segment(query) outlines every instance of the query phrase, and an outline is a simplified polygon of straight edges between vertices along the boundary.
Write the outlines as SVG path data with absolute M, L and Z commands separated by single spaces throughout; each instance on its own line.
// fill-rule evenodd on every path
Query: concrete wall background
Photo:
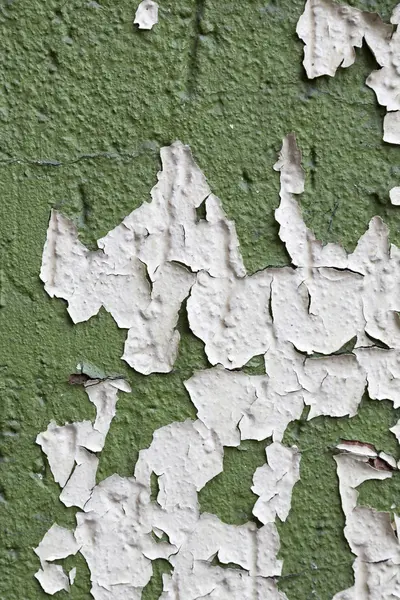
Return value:
M 39 563 L 32 551 L 55 519 L 60 525 L 73 526 L 75 509 L 67 509 L 58 501 L 58 489 L 34 439 L 53 417 L 60 423 L 94 416 L 82 389 L 67 382 L 80 360 L 91 363 L 107 372 L 121 373 L 131 382 L 134 396 L 122 395 L 100 462 L 99 480 L 113 473 L 131 475 L 138 450 L 149 445 L 154 428 L 195 414 L 182 383 L 196 369 L 207 365 L 202 343 L 189 333 L 184 312 L 179 320 L 183 344 L 173 374 L 144 377 L 135 373 L 120 360 L 125 335 L 104 310 L 88 322 L 73 327 L 62 302 L 46 296 L 38 276 L 50 208 L 55 206 L 76 220 L 83 243 L 91 245 L 148 197 L 159 167 L 159 147 L 179 138 L 190 145 L 197 161 L 228 214 L 235 221 L 247 267 L 252 271 L 268 266 L 289 263 L 272 216 L 278 201 L 278 174 L 272 170 L 284 134 L 296 131 L 307 175 L 306 191 L 301 200 L 306 220 L 323 242 L 338 241 L 351 250 L 372 216 L 379 214 L 391 228 L 392 240 L 400 244 L 400 212 L 389 204 L 388 191 L 400 181 L 400 149 L 382 143 L 383 111 L 364 82 L 375 63 L 367 48 L 357 52 L 357 64 L 331 78 L 308 81 L 302 69 L 302 46 L 294 31 L 304 5 L 303 0 L 250 1 L 183 0 L 179 2 L 160 0 L 160 23 L 150 32 L 136 31 L 132 23 L 137 3 L 125 1 L 4 0 L 0 3 L 1 75 L 0 81 L 1 291 L 0 299 L 1 471 L 1 564 L 0 596 L 1 600 L 38 600 L 47 597 L 33 577 Z M 339 437 L 364 440 L 396 456 L 398 444 L 388 430 L 400 417 L 388 402 L 372 402 L 366 398 L 355 419 L 319 418 L 290 425 L 284 441 L 297 444 L 303 452 L 301 482 L 295 487 L 291 516 L 280 528 L 284 566 L 281 588 L 294 600 L 329 600 L 335 592 L 352 584 L 352 559 L 342 533 L 343 521 L 331 448 Z M 233 524 L 248 521 L 255 498 L 250 491 L 253 470 L 264 462 L 264 443 L 244 442 L 239 449 L 227 449 L 223 472 L 200 493 L 202 508 Z M 361 488 L 361 500 L 383 510 L 399 501 L 400 483 L 397 477 L 385 482 L 369 482 Z M 89 599 L 89 578 L 83 559 L 73 559 L 79 570 L 70 596 L 72 600 Z M 395 3 L 387 0 L 349 2 L 387 17 Z M 144 596 L 146 600 L 158 598 L 161 571 L 167 566 L 160 561 Z M 254 373 L 263 363 L 255 358 L 247 368 Z

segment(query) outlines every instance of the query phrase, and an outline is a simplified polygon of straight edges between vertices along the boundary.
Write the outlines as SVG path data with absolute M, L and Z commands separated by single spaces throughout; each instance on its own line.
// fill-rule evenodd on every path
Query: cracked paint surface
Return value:
M 293 37 L 297 22 L 304 9 L 304 2 L 281 2 L 243 11 L 243 5 L 205 5 L 198 14 L 193 3 L 163 4 L 166 16 L 153 31 L 151 43 L 132 32 L 132 3 L 59 4 L 11 3 L 2 11 L 2 37 L 7 48 L 4 79 L 8 95 L 1 97 L 2 141 L 1 173 L 4 201 L 9 208 L 1 242 L 4 249 L 1 282 L 2 387 L 5 406 L 2 425 L 3 512 L 6 525 L 1 592 L 6 598 L 20 598 L 21 587 L 29 598 L 46 598 L 31 575 L 40 564 L 31 552 L 54 521 L 71 529 L 75 518 L 58 501 L 59 490 L 46 468 L 33 439 L 53 418 L 59 423 L 91 419 L 84 392 L 65 383 L 80 359 L 98 365 L 107 373 L 122 373 L 136 389 L 137 399 L 133 402 L 123 393 L 98 465 L 100 480 L 115 473 L 129 477 L 139 449 L 150 446 L 153 430 L 175 421 L 196 418 L 183 386 L 196 369 L 207 367 L 201 342 L 189 334 L 184 314 L 178 320 L 181 344 L 174 370 L 168 377 L 136 375 L 120 361 L 126 333 L 118 330 L 105 312 L 72 329 L 61 303 L 49 302 L 37 279 L 50 207 L 73 217 L 83 243 L 90 248 L 147 196 L 158 168 L 158 148 L 177 138 L 189 143 L 228 215 L 235 222 L 246 267 L 250 274 L 266 265 L 281 266 L 290 262 L 277 238 L 273 212 L 278 203 L 278 178 L 269 172 L 286 131 L 297 130 L 309 184 L 300 200 L 307 225 L 324 242 L 339 242 L 350 252 L 374 215 L 380 215 L 391 229 L 391 240 L 398 244 L 397 209 L 389 204 L 389 190 L 399 184 L 395 149 L 381 144 L 383 115 L 376 107 L 373 93 L 363 84 L 376 65 L 366 50 L 357 51 L 357 60 L 350 69 L 338 71 L 333 81 L 301 79 L 302 44 Z M 355 418 L 318 417 L 308 422 L 301 418 L 286 429 L 284 444 L 302 449 L 302 488 L 295 488 L 290 515 L 280 531 L 284 573 L 280 585 L 290 597 L 305 598 L 312 594 L 329 599 L 339 588 L 351 587 L 353 559 L 342 536 L 343 523 L 331 449 L 339 438 L 366 440 L 393 455 L 397 452 L 397 439 L 387 432 L 400 418 L 389 402 L 363 399 Z M 256 496 L 250 492 L 254 470 L 266 462 L 263 444 L 249 441 L 225 450 L 225 469 L 198 493 L 202 509 L 216 514 L 224 521 L 238 524 L 249 521 Z M 388 511 L 397 498 L 396 476 L 374 488 L 373 480 L 360 486 L 360 502 Z M 77 575 L 70 592 L 72 599 L 88 598 L 89 585 L 84 563 L 77 554 Z M 388 23 L 393 2 L 353 2 L 358 9 L 378 11 Z M 149 600 L 160 595 L 160 578 L 165 566 L 160 559 L 144 595 Z M 253 359 L 244 370 L 258 376 L 263 364 Z M 74 566 L 66 560 L 66 573 Z
M 72 534 L 90 569 L 91 593 L 95 600 L 130 597 L 139 599 L 153 576 L 152 560 L 168 560 L 173 572 L 163 575 L 161 598 L 249 598 L 266 594 L 283 600 L 288 597 L 277 589 L 283 563 L 278 558 L 280 540 L 275 521 L 288 519 L 294 485 L 300 480 L 300 454 L 297 446 L 287 447 L 280 443 L 289 424 L 301 418 L 305 406 L 310 406 L 307 418 L 355 416 L 366 389 L 372 399 L 388 398 L 396 406 L 396 386 L 389 390 L 388 372 L 398 353 L 398 248 L 388 243 L 388 229 L 379 217 L 374 217 L 352 253 L 335 244 L 323 245 L 305 225 L 296 196 L 304 191 L 305 178 L 295 134 L 286 135 L 275 169 L 280 172 L 280 204 L 275 213 L 283 240 L 296 268 L 273 268 L 246 276 L 233 223 L 227 221 L 217 197 L 213 196 L 188 147 L 177 142 L 161 150 L 162 166 L 150 203 L 142 205 L 98 243 L 99 251 L 91 253 L 80 244 L 72 221 L 52 212 L 42 259 L 41 277 L 48 295 L 64 298 L 74 322 L 86 321 L 103 305 L 121 327 L 121 314 L 140 340 L 136 328 L 141 319 L 158 332 L 143 354 L 155 359 L 155 371 L 164 371 L 156 362 L 163 354 L 165 332 L 169 340 L 171 310 L 176 324 L 183 299 L 189 294 L 187 305 L 189 325 L 204 342 L 209 361 L 220 366 L 198 372 L 185 384 L 200 419 L 173 423 L 154 431 L 152 445 L 140 451 L 132 478 L 112 476 L 96 485 L 97 457 L 88 450 L 101 451 L 116 408 L 117 390 L 132 391 L 121 379 L 88 380 L 84 384 L 98 411 L 94 425 L 87 421 L 59 427 L 53 422 L 36 440 L 47 455 L 53 475 L 63 489 L 59 499 L 67 506 L 79 506 L 75 533 L 66 530 L 61 546 L 67 546 Z M 346 440 L 336 447 L 351 454 L 336 456 L 342 508 L 346 518 L 344 534 L 356 559 L 354 563 L 355 584 L 338 597 L 372 597 L 378 593 L 383 569 L 392 589 L 399 589 L 393 578 L 400 561 L 400 546 L 388 513 L 357 505 L 357 486 L 369 479 L 385 479 L 398 469 L 395 458 L 359 441 Z M 215 515 L 200 511 L 198 492 L 223 470 L 224 447 L 239 446 L 242 440 L 264 440 L 271 437 L 275 441 L 266 448 L 267 463 L 255 470 L 251 491 L 259 497 L 252 510 L 262 526 L 249 522 L 242 525 L 226 525 Z M 42 569 L 35 575 L 47 593 L 69 588 L 69 579 L 59 566 L 51 564 L 51 554 L 40 553 Z M 172 268 L 168 286 L 150 290 L 142 307 L 131 284 L 132 273 L 141 299 L 148 278 L 155 283 L 158 271 Z M 266 375 L 251 375 L 235 370 L 259 354 L 262 339 Z M 250 283 L 245 294 L 235 295 L 239 283 Z M 205 218 L 198 218 L 196 209 L 205 203 Z M 152 476 L 156 477 L 158 491 L 152 499 Z M 214 561 L 237 566 L 223 570 Z M 171 299 L 172 289 L 178 289 L 176 306 Z M 187 279 L 180 278 L 182 266 L 188 269 Z M 155 299 L 159 310 L 147 312 Z M 353 351 L 341 350 L 352 342 Z

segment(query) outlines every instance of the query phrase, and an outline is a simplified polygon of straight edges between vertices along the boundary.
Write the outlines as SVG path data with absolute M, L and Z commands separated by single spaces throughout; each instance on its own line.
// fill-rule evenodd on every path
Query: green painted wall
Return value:
M 388 189 L 400 184 L 400 149 L 382 143 L 383 110 L 363 82 L 375 63 L 367 48 L 357 52 L 357 64 L 334 77 L 308 82 L 301 67 L 302 45 L 294 30 L 304 5 L 303 0 L 180 0 L 160 0 L 160 23 L 150 32 L 137 32 L 132 24 L 137 2 L 123 0 L 91 2 L 84 0 L 1 0 L 0 5 L 1 74 L 0 81 L 1 290 L 0 301 L 1 531 L 0 600 L 37 600 L 47 598 L 33 576 L 39 563 L 32 551 L 53 522 L 73 527 L 75 509 L 67 509 L 58 501 L 59 492 L 34 437 L 54 418 L 59 423 L 93 417 L 93 409 L 81 388 L 66 383 L 80 361 L 90 362 L 108 373 L 123 373 L 133 386 L 133 395 L 120 394 L 117 413 L 101 457 L 99 480 L 115 472 L 130 476 L 139 450 L 149 445 L 155 428 L 196 414 L 182 383 L 197 368 L 207 367 L 202 343 L 189 332 L 184 310 L 179 323 L 183 339 L 173 374 L 144 377 L 135 373 L 120 360 L 125 334 L 105 311 L 83 324 L 72 326 L 63 301 L 48 298 L 38 277 L 50 208 L 56 206 L 76 220 L 82 241 L 90 246 L 149 196 L 159 165 L 159 148 L 178 138 L 191 146 L 194 156 L 231 219 L 235 221 L 248 270 L 289 263 L 272 216 L 278 202 L 279 177 L 272 169 L 283 135 L 294 130 L 302 150 L 307 176 L 306 191 L 301 200 L 306 221 L 323 241 L 339 241 L 351 250 L 372 216 L 379 214 L 391 227 L 392 240 L 400 245 L 400 212 L 389 204 Z M 309 423 L 303 420 L 290 425 L 284 441 L 297 444 L 303 452 L 301 482 L 295 487 L 291 516 L 280 528 L 284 574 L 280 586 L 292 600 L 330 600 L 335 592 L 352 584 L 352 557 L 345 542 L 332 447 L 340 437 L 364 440 L 399 457 L 398 447 L 388 429 L 399 417 L 388 402 L 373 402 L 365 398 L 358 416 L 352 419 L 318 418 Z M 245 442 L 239 449 L 227 449 L 223 472 L 200 493 L 201 506 L 231 523 L 243 523 L 250 518 L 255 496 L 249 491 L 253 470 L 264 462 L 264 443 Z M 390 482 L 368 482 L 361 490 L 361 501 L 385 510 L 400 502 L 400 478 L 396 475 Z M 72 600 L 90 599 L 88 572 L 82 558 L 65 561 L 79 568 L 70 596 Z M 387 0 L 350 2 L 388 17 L 395 2 Z M 161 560 L 145 593 L 145 600 L 158 598 L 161 571 L 167 566 Z M 247 368 L 254 373 L 261 365 L 255 358 Z

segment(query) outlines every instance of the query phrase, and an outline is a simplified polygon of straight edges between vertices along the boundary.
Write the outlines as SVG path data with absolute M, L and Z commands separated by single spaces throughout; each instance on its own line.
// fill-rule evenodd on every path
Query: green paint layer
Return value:
M 108 373 L 122 373 L 134 388 L 131 396 L 122 394 L 100 463 L 99 479 L 112 474 L 131 475 L 139 449 L 149 445 L 155 428 L 193 416 L 195 412 L 182 383 L 196 370 L 207 366 L 202 344 L 189 332 L 183 310 L 180 325 L 183 340 L 173 374 L 144 377 L 133 372 L 120 360 L 125 334 L 105 311 L 85 323 L 73 327 L 63 302 L 48 298 L 38 278 L 50 207 L 57 207 L 76 220 L 82 241 L 92 247 L 94 242 L 149 197 L 159 166 L 159 148 L 177 139 L 190 144 L 196 159 L 231 219 L 235 220 L 245 261 L 250 273 L 269 265 L 286 265 L 289 259 L 278 237 L 273 212 L 278 203 L 279 177 L 272 169 L 283 135 L 295 130 L 303 155 L 308 182 L 301 202 L 307 223 L 323 241 L 338 241 L 351 250 L 373 216 L 379 213 L 391 228 L 392 241 L 400 245 L 399 209 L 390 206 L 388 192 L 400 181 L 400 149 L 382 143 L 383 109 L 377 106 L 373 92 L 365 86 L 365 78 L 376 65 L 367 48 L 357 52 L 357 64 L 331 78 L 308 82 L 301 67 L 302 46 L 294 31 L 304 3 L 298 0 L 160 1 L 160 23 L 150 32 L 137 32 L 132 25 L 136 4 L 126 0 L 71 1 L 7 0 L 0 4 L 0 33 L 3 49 L 0 70 L 0 179 L 2 194 L 0 300 L 1 471 L 0 508 L 1 517 L 0 600 L 43 600 L 47 598 L 32 575 L 40 565 L 32 550 L 53 522 L 73 527 L 75 510 L 66 508 L 58 501 L 58 490 L 34 437 L 54 418 L 59 423 L 93 417 L 93 409 L 81 388 L 66 383 L 80 361 L 90 362 Z M 281 586 L 291 600 L 330 599 L 333 593 L 350 585 L 352 559 L 342 534 L 343 521 L 331 448 L 340 436 L 374 443 L 381 449 L 397 453 L 395 439 L 387 430 L 398 418 L 388 403 L 366 401 L 355 419 L 318 419 L 291 424 L 284 441 L 298 444 L 303 452 L 301 479 L 294 492 L 293 509 L 287 522 L 279 526 L 285 563 Z M 226 451 L 223 474 L 208 484 L 201 494 L 202 507 L 235 524 L 250 518 L 253 498 L 249 488 L 253 470 L 262 463 L 265 444 L 246 443 L 242 449 Z M 361 490 L 360 500 L 385 509 L 399 501 L 400 486 L 396 478 L 385 483 L 368 482 Z M 78 567 L 76 582 L 71 589 L 70 600 L 89 599 L 89 574 L 81 557 L 67 562 Z M 388 16 L 395 2 L 366 0 L 350 3 Z M 146 600 L 157 599 L 164 565 L 158 565 L 153 580 L 146 589 Z M 256 372 L 260 365 L 256 359 L 247 369 Z

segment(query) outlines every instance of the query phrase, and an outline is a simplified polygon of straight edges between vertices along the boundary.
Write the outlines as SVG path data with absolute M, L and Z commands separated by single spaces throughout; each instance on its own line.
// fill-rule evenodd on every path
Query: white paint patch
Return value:
M 72 222 L 56 211 L 52 211 L 42 258 L 41 278 L 49 295 L 64 298 L 68 303 L 68 311 L 74 323 L 85 321 L 95 315 L 102 306 L 112 315 L 119 327 L 129 329 L 123 357 L 131 367 L 144 374 L 170 371 L 177 356 L 179 337 L 176 327 L 180 306 L 188 294 L 194 279 L 194 273 L 204 271 L 213 277 L 244 277 L 245 271 L 234 224 L 225 217 L 219 199 L 211 193 L 205 177 L 193 160 L 190 149 L 178 141 L 170 146 L 161 149 L 162 170 L 158 175 L 158 182 L 151 191 L 152 202 L 145 202 L 98 242 L 99 251 L 90 252 L 79 242 L 77 231 Z M 196 210 L 204 203 L 206 219 L 198 218 Z
M 288 516 L 291 506 L 291 501 L 292 491 L 295 484 L 300 478 L 300 454 L 297 447 L 288 448 L 277 442 L 266 447 L 267 464 L 257 468 L 254 474 L 252 490 L 259 498 L 256 502 L 252 512 L 263 524 L 270 523 L 274 523 L 277 515 L 281 521 L 285 521 Z
M 364 12 L 348 5 L 338 4 L 332 0 L 307 0 L 304 12 L 301 16 L 297 25 L 297 34 L 305 43 L 303 64 L 309 79 L 325 75 L 334 76 L 338 67 L 348 67 L 356 61 L 354 48 L 361 47 L 364 40 L 372 51 L 380 68 L 372 72 L 365 83 L 374 90 L 378 102 L 388 110 L 384 120 L 384 141 L 393 144 L 400 144 L 400 123 L 399 119 L 400 103 L 400 75 L 398 67 L 398 58 L 400 50 L 400 31 L 397 27 L 400 20 L 399 4 L 394 8 L 391 18 L 392 25 L 385 24 L 376 13 Z
M 69 579 L 61 566 L 49 563 L 43 560 L 41 569 L 35 573 L 35 577 L 39 582 L 43 590 L 48 594 L 52 595 L 62 590 L 69 592 L 70 588 L 70 584 Z
M 395 111 L 387 113 L 384 118 L 384 131 L 383 140 L 388 143 L 393 144 L 400 144 L 400 109 Z M 398 92 L 400 95 L 400 85 Z
M 303 63 L 309 78 L 313 78 L 323 75 L 334 76 L 338 67 L 350 67 L 355 61 L 355 53 L 354 48 L 361 48 L 364 39 L 373 51 L 378 62 L 386 58 L 387 50 L 387 45 L 391 37 L 392 27 L 383 23 L 378 14 L 363 12 L 350 6 L 336 3 L 332 0 L 307 0 L 304 12 L 297 25 L 297 34 L 305 42 L 304 59 Z
M 115 413 L 115 409 L 119 390 L 130 392 L 130 387 L 123 379 L 101 381 L 90 381 L 85 384 L 85 390 L 90 400 L 96 407 L 97 412 L 94 424 L 89 421 L 84 421 L 58 426 L 52 420 L 46 431 L 39 434 L 36 440 L 46 455 L 55 480 L 63 489 L 59 499 L 67 506 L 76 506 L 83 508 L 88 499 L 95 484 L 98 461 L 96 453 L 103 449 L 106 436 Z
M 138 25 L 138 29 L 151 30 L 154 25 L 158 23 L 158 11 L 159 7 L 157 3 L 152 0 L 143 0 L 139 5 L 136 11 L 134 22 L 135 25 Z
M 295 135 L 286 136 L 275 168 L 280 174 L 280 204 L 276 212 L 279 234 L 291 257 L 294 266 L 265 269 L 253 275 L 246 275 L 234 224 L 228 220 L 187 147 L 178 141 L 161 151 L 163 167 L 149 203 L 145 203 L 98 242 L 99 251 L 90 253 L 80 242 L 71 221 L 53 211 L 44 250 L 41 276 L 48 294 L 65 298 L 74 322 L 88 319 L 104 305 L 120 327 L 129 329 L 123 358 L 140 373 L 169 372 L 173 367 L 179 348 L 178 316 L 186 297 L 190 329 L 203 341 L 212 368 L 197 372 L 184 383 L 197 412 L 197 419 L 172 423 L 156 430 L 149 448 L 140 450 L 133 477 L 112 476 L 96 485 L 97 453 L 102 450 L 116 407 L 118 390 L 131 391 L 123 380 L 88 382 L 84 388 L 97 411 L 96 420 L 60 425 L 53 422 L 37 439 L 47 457 L 55 479 L 63 489 L 60 498 L 68 506 L 79 506 L 76 531 L 67 533 L 52 528 L 39 546 L 43 568 L 37 575 L 46 590 L 66 589 L 70 582 L 62 569 L 50 564 L 57 535 L 62 554 L 80 551 L 89 565 L 94 600 L 139 599 L 152 574 L 152 561 L 162 557 L 171 563 L 172 573 L 163 577 L 162 600 L 209 598 L 247 600 L 256 596 L 284 600 L 286 596 L 277 590 L 275 578 L 282 572 L 276 518 L 285 521 L 289 514 L 293 487 L 299 479 L 300 455 L 296 447 L 288 448 L 281 443 L 288 424 L 301 418 L 305 406 L 310 406 L 308 420 L 320 415 L 354 417 L 366 388 L 373 399 L 390 399 L 395 407 L 400 406 L 399 377 L 400 250 L 388 243 L 389 230 L 379 217 L 374 217 L 351 255 L 336 244 L 323 245 L 306 226 L 296 196 L 304 191 L 305 179 Z M 348 542 L 355 555 L 355 588 L 336 597 L 365 598 L 352 592 L 382 577 L 390 578 L 398 558 L 385 514 L 357 505 L 357 487 L 367 479 L 386 479 L 397 466 L 394 458 L 365 444 L 342 439 L 336 459 Z M 201 514 L 197 493 L 223 469 L 224 446 L 238 447 L 243 439 L 261 440 L 273 438 L 266 450 L 267 463 L 255 471 L 252 489 L 258 498 L 252 512 L 264 525 L 258 530 L 253 522 L 238 526 L 222 523 L 215 515 Z M 265 372 L 257 376 L 239 371 L 253 356 L 264 355 Z M 206 218 L 198 218 L 197 209 L 204 203 Z M 157 496 L 152 498 L 152 481 L 157 477 Z M 344 352 L 343 346 L 352 340 L 355 350 Z M 374 28 L 362 33 L 371 41 Z M 399 425 L 391 430 L 399 438 Z M 366 16 L 359 19 L 373 27 Z
M 399 206 L 400 204 L 400 187 L 396 186 L 397 187 L 392 188 L 389 193 L 390 200 L 392 205 L 397 206 Z
M 399 541 L 394 532 L 389 513 L 376 511 L 370 507 L 357 506 L 358 486 L 367 480 L 374 479 L 384 480 L 391 477 L 392 473 L 386 463 L 382 465 L 375 463 L 370 464 L 371 447 L 357 444 L 352 446 L 351 453 L 335 455 L 343 511 L 346 517 L 345 536 L 353 553 L 357 556 L 353 566 L 355 578 L 354 586 L 335 595 L 333 600 L 360 600 L 364 599 L 385 600 L 391 598 L 395 598 L 400 588 L 400 546 Z M 393 463 L 393 457 L 388 456 L 389 460 Z

